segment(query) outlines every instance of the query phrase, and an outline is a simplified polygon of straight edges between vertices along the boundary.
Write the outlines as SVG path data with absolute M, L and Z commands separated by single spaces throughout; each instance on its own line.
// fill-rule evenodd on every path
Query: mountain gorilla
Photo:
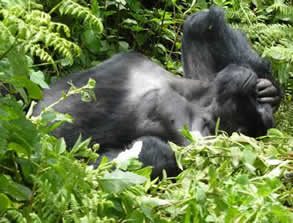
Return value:
M 185 125 L 192 131 L 198 131 L 205 136 L 214 134 L 217 119 L 220 118 L 220 129 L 230 133 L 237 131 L 253 137 L 265 134 L 267 129 L 273 127 L 272 109 L 278 104 L 281 90 L 272 83 L 269 64 L 257 55 L 251 48 L 243 34 L 230 28 L 225 22 L 222 10 L 217 8 L 212 8 L 208 11 L 199 12 L 189 17 L 184 24 L 183 43 L 183 64 L 186 78 L 181 78 L 173 75 L 141 54 L 131 52 L 116 55 L 99 66 L 80 73 L 74 74 L 54 84 L 50 90 L 46 91 L 43 103 L 49 105 L 58 99 L 67 87 L 67 81 L 71 79 L 76 86 L 81 86 L 86 84 L 89 78 L 96 79 L 97 86 L 94 90 L 97 100 L 87 103 L 81 101 L 78 95 L 71 96 L 54 108 L 58 111 L 71 114 L 75 119 L 73 125 L 66 124 L 55 130 L 54 135 L 64 137 L 68 145 L 73 145 L 80 132 L 84 137 L 92 137 L 92 141 L 101 145 L 101 154 L 113 159 L 126 148 L 130 148 L 134 142 L 142 141 L 139 156 L 139 160 L 145 165 L 153 166 L 152 178 L 160 175 L 164 168 L 170 176 L 176 176 L 179 172 L 173 153 L 167 142 L 171 141 L 180 145 L 187 145 L 188 142 L 179 131 Z M 36 113 L 40 113 L 40 105 L 37 106 Z

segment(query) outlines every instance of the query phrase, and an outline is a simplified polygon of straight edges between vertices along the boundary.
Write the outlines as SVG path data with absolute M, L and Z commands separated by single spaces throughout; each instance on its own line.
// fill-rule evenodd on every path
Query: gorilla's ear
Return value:
M 257 76 L 253 71 L 253 70 L 247 67 L 237 65 L 233 64 L 230 64 L 218 73 L 216 77 L 215 82 L 217 89 L 217 93 L 218 93 L 220 97 L 227 97 L 235 95 L 235 94 L 240 95 L 254 95 L 256 94 L 256 90 Z

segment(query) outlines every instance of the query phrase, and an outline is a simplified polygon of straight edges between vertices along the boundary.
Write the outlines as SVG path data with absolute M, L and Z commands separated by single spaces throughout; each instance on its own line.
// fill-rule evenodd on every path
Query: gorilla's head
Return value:
M 261 136 L 266 134 L 267 129 L 274 127 L 273 115 L 273 110 L 270 104 L 261 104 L 257 102 L 256 91 L 257 76 L 251 68 L 242 66 L 231 64 L 217 74 L 215 81 L 217 88 L 217 105 L 218 107 L 216 116 L 220 118 L 220 129 L 230 134 L 233 132 L 240 132 L 246 135 L 253 137 Z

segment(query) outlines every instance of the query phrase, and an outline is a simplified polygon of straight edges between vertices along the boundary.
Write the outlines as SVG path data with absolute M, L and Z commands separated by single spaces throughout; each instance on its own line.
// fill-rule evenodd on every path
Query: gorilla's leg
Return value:
M 269 62 L 261 57 L 253 50 L 246 37 L 242 32 L 232 29 L 225 21 L 224 13 L 222 9 L 213 7 L 207 11 L 201 11 L 193 14 L 185 20 L 184 25 L 182 45 L 183 66 L 185 77 L 193 79 L 210 81 L 214 79 L 217 73 L 229 64 L 233 64 L 250 67 L 257 75 L 260 79 L 257 84 L 259 102 L 271 104 L 275 111 L 280 102 L 282 93 L 280 87 L 273 79 Z
M 131 154 L 131 158 L 135 153 L 137 156 L 139 161 L 143 162 L 143 166 L 152 166 L 152 171 L 151 178 L 153 179 L 157 177 L 161 177 L 164 168 L 166 172 L 169 177 L 177 176 L 181 172 L 177 165 L 174 153 L 170 147 L 168 143 L 163 141 L 157 137 L 149 136 L 145 136 L 139 138 L 125 148 L 128 150 L 127 154 Z M 98 166 L 104 156 L 106 156 L 110 160 L 114 160 L 120 154 L 127 150 L 116 149 L 104 148 L 100 154 L 100 157 L 94 165 L 95 169 Z

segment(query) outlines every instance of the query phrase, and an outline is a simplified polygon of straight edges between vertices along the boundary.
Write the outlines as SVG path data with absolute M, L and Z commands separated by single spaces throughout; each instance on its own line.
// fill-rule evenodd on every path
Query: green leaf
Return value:
M 5 194 L 1 193 L 0 194 L 0 213 L 4 211 L 6 211 L 4 210 L 10 207 L 11 200 L 10 202 L 10 200 Z
M 101 50 L 102 45 L 101 44 L 98 33 L 92 29 L 88 29 L 84 31 L 81 36 L 82 40 L 85 45 L 91 52 L 95 53 L 99 53 Z
M 122 51 L 127 51 L 129 48 L 129 44 L 127 42 L 123 41 L 119 41 L 119 50 Z
M 109 193 L 119 193 L 132 186 L 135 185 L 144 183 L 147 179 L 145 177 L 129 172 L 124 172 L 120 170 L 115 170 L 114 172 L 110 173 L 107 172 L 104 176 L 98 179 L 102 189 L 106 192 Z
M 143 205 L 153 208 L 164 205 L 170 204 L 170 201 L 157 198 L 147 197 L 148 196 L 143 196 L 139 198 L 140 201 Z
M 249 164 L 252 165 L 253 165 L 257 157 L 257 155 L 255 151 L 251 150 L 251 149 L 246 147 L 243 152 L 243 158 L 244 162 Z
M 215 168 L 212 166 L 210 166 L 208 170 L 209 182 L 210 180 L 210 185 L 212 188 L 216 186 L 217 182 L 217 174 Z
M 248 175 L 242 175 L 238 177 L 237 176 L 236 182 L 241 185 L 248 185 L 249 184 L 249 180 Z
M 206 192 L 202 187 L 198 186 L 196 190 L 196 200 L 199 202 L 205 202 L 206 200 Z
M 45 82 L 45 78 L 43 72 L 39 71 L 34 72 L 36 71 L 32 72 L 30 75 L 30 80 L 36 84 L 37 84 L 43 88 L 49 88 L 48 84 Z
M 184 128 L 178 131 L 181 132 L 186 138 L 192 142 L 194 142 L 194 141 L 193 137 L 188 128 L 185 124 L 183 127 Z
M 30 97 L 30 98 L 35 99 L 43 99 L 43 93 L 39 86 L 38 85 L 34 83 L 25 76 L 15 76 L 14 79 L 21 83 L 27 90 Z
M 13 142 L 12 142 L 8 144 L 8 148 L 11 150 L 15 151 L 17 154 L 21 156 L 22 154 L 26 154 L 24 155 L 28 156 L 30 155 L 30 150 L 26 151 L 28 150 L 24 149 L 26 148 L 17 143 Z
M 125 23 L 132 24 L 133 25 L 137 25 L 137 21 L 129 18 L 127 19 L 126 19 L 122 22 Z
M 283 206 L 279 205 L 273 205 L 271 210 L 272 212 L 272 213 L 278 221 L 278 222 L 283 223 L 289 223 L 293 222 L 293 215 L 291 211 L 287 208 Z
M 167 50 L 163 44 L 159 43 L 155 45 L 155 49 L 156 47 L 160 53 L 166 53 L 167 51 Z
M 58 139 L 56 144 L 55 145 L 54 150 L 55 150 L 57 154 L 61 154 L 65 152 L 66 150 L 66 144 L 64 138 L 59 138 L 61 139 Z
M 42 120 L 46 122 L 50 122 L 55 121 L 56 117 L 56 112 L 52 110 L 48 111 L 47 111 L 43 113 L 42 112 L 41 119 Z
M 150 178 L 152 172 L 152 168 L 151 166 L 147 166 L 145 167 L 137 170 L 133 170 L 133 172 L 139 175 L 143 176 L 147 178 Z
M 232 163 L 234 167 L 238 167 L 240 161 L 242 157 L 242 152 L 239 147 L 232 147 L 230 148 L 232 157 Z
M 241 213 L 237 208 L 231 207 L 231 209 L 230 207 L 226 213 L 225 219 L 225 223 L 234 223 L 237 217 L 238 217 L 242 214 Z
M 273 128 L 274 129 L 269 129 L 267 133 L 268 137 L 269 136 L 275 137 L 273 136 L 278 137 L 284 137 L 284 135 L 280 130 Z
M 22 173 L 24 177 L 25 182 L 30 182 L 28 183 L 33 184 L 33 179 L 39 167 L 40 166 L 33 162 L 29 159 L 21 158 L 17 158 L 16 162 L 20 165 Z
M 29 200 L 31 196 L 31 190 L 25 186 L 20 184 L 18 184 L 13 181 L 12 181 L 10 177 L 6 175 L 0 175 L 0 192 L 4 193 L 12 197 L 18 201 L 20 201 Z
M 11 122 L 4 123 L 5 128 L 9 131 L 9 142 L 11 146 L 11 150 L 12 149 L 16 151 L 21 152 L 27 151 L 25 153 L 28 157 L 32 153 L 34 149 L 37 149 L 40 142 L 40 136 L 34 125 L 28 120 L 24 119 L 18 119 L 20 120 L 9 121 Z M 20 148 L 23 147 L 23 149 Z
M 12 69 L 13 75 L 18 76 L 20 76 L 27 77 L 29 73 L 28 62 L 28 60 L 22 52 L 19 52 L 15 50 L 10 50 L 7 56 L 7 57 L 10 63 Z
M 15 100 L 8 97 L 3 97 L 1 98 L 0 99 L 0 119 L 3 120 L 8 121 L 15 120 L 19 119 L 24 118 L 24 113 L 21 108 L 21 107 Z

